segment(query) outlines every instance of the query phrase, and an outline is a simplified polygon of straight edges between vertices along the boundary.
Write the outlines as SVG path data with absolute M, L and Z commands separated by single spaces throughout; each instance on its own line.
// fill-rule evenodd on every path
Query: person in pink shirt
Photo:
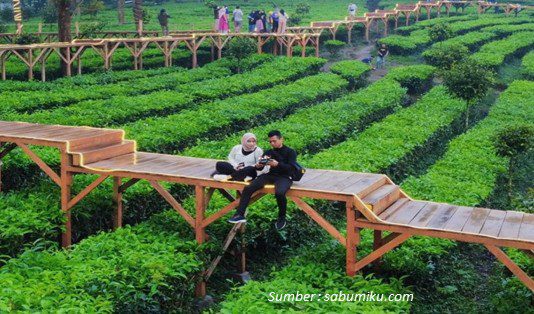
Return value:
M 219 31 L 223 34 L 227 34 L 229 30 L 228 19 L 226 14 L 226 10 L 223 6 L 219 11 Z

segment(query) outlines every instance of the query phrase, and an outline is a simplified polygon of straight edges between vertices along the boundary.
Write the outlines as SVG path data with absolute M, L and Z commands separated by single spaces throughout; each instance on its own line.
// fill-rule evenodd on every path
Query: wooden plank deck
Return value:
M 413 235 L 421 235 L 483 244 L 534 292 L 534 281 L 512 262 L 499 247 L 506 246 L 530 251 L 534 250 L 534 214 L 474 207 L 469 207 L 411 199 L 385 175 L 331 170 L 308 169 L 302 180 L 294 183 L 287 195 L 302 210 L 347 248 L 347 274 L 353 276 L 357 270 L 374 261 Z M 70 245 L 71 235 L 70 209 L 107 177 L 114 177 L 113 195 L 116 205 L 114 216 L 115 226 L 120 228 L 122 219 L 122 194 L 130 186 L 141 180 L 147 180 L 195 230 L 196 239 L 200 244 L 206 240 L 205 228 L 234 209 L 238 202 L 232 199 L 229 204 L 210 217 L 205 217 L 205 209 L 214 190 L 242 190 L 248 183 L 232 181 L 219 182 L 209 177 L 215 168 L 216 160 L 172 155 L 137 152 L 131 141 L 125 140 L 123 130 L 62 126 L 0 121 L 0 144 L 9 143 L 0 147 L 0 159 L 18 146 L 36 162 L 61 188 L 61 208 L 66 216 L 65 234 L 61 237 L 64 246 Z M 347 233 L 346 237 L 302 199 L 309 198 L 345 202 L 347 211 Z M 186 212 L 182 207 L 157 181 L 173 182 L 194 186 L 197 203 L 195 218 Z M 26 145 L 35 145 L 59 147 L 61 155 L 61 173 L 57 174 Z M 374 252 L 357 262 L 355 248 L 360 242 L 359 232 L 361 228 L 375 229 Z M 77 173 L 91 173 L 101 175 L 75 197 L 71 198 L 72 176 Z M 269 193 L 274 193 L 274 186 L 267 186 L 255 196 L 256 200 Z M 382 239 L 381 231 L 388 231 L 393 233 Z M 84 163 L 84 156 L 93 162 Z M 122 178 L 131 179 L 123 185 Z

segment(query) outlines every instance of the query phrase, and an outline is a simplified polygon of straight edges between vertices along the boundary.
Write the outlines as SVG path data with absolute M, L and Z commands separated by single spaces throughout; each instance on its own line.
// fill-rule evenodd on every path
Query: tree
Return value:
M 494 75 L 491 71 L 479 64 L 475 60 L 467 59 L 460 62 L 454 63 L 450 69 L 443 72 L 442 74 L 444 85 L 454 94 L 460 98 L 466 100 L 467 105 L 465 117 L 465 125 L 467 129 L 469 125 L 469 107 L 484 96 L 492 85 L 494 81 Z
M 136 24 L 137 30 L 138 33 L 142 33 L 143 10 L 142 5 L 143 7 L 143 0 L 133 0 L 134 7 L 133 5 L 134 20 Z
M 368 12 L 373 12 L 377 9 L 379 9 L 379 6 L 380 0 L 366 0 L 365 5 L 366 9 L 367 7 Z
M 516 167 L 519 156 L 524 153 L 530 150 L 534 147 L 534 127 L 531 125 L 520 125 L 516 126 L 509 126 L 501 130 L 494 139 L 494 144 L 498 155 L 509 159 L 508 176 L 508 196 L 511 201 L 512 198 L 513 184 L 512 180 L 514 176 L 513 172 Z
M 306 3 L 298 3 L 296 7 L 296 13 L 302 15 L 308 15 L 310 12 L 310 5 Z
M 58 40 L 61 42 L 71 42 L 71 13 L 70 8 L 71 4 L 70 0 L 54 0 L 56 4 L 57 8 L 58 16 Z M 61 67 L 63 75 L 70 75 L 70 71 L 69 67 L 67 63 L 61 59 Z M 68 48 L 62 48 L 61 51 L 62 54 L 66 55 Z
M 118 20 L 119 24 L 124 24 L 125 22 L 124 12 L 125 0 L 118 0 L 117 4 L 118 16 Z
M 328 50 L 332 57 L 336 57 L 338 53 L 345 44 L 344 42 L 337 40 L 326 40 L 324 44 L 326 49 Z
M 428 32 L 430 39 L 434 42 L 436 42 L 443 41 L 450 38 L 454 35 L 449 25 L 442 22 L 434 25 L 430 28 L 429 28 Z
M 23 33 L 22 32 L 22 18 L 21 1 L 19 0 L 13 0 L 13 18 L 17 25 L 17 29 L 16 33 L 19 34 Z
M 232 39 L 228 45 L 228 56 L 236 60 L 237 68 L 237 72 L 241 74 L 242 63 L 243 59 L 250 55 L 256 51 L 256 43 L 252 39 L 243 37 L 237 37 Z
M 96 17 L 99 12 L 105 8 L 104 3 L 100 0 L 90 0 L 82 6 L 82 13 L 84 14 L 88 14 L 91 16 Z
M 469 50 L 466 46 L 459 44 L 451 44 L 439 43 L 430 49 L 426 50 L 422 55 L 427 63 L 431 65 L 435 66 L 443 70 L 447 70 L 451 68 L 456 62 L 461 62 L 467 58 L 469 54 Z

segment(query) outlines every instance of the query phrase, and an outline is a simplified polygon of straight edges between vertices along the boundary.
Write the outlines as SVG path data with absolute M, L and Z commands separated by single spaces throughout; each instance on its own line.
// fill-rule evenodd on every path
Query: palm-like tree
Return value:
M 17 34 L 21 34 L 23 25 L 22 24 L 22 18 L 21 1 L 19 0 L 13 0 L 13 11 L 14 21 L 16 22 L 17 26 L 17 30 L 16 32 Z

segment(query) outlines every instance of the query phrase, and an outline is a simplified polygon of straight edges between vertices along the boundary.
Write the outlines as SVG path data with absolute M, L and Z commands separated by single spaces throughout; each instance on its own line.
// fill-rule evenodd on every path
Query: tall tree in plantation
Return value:
M 55 0 L 56 2 L 58 14 L 58 40 L 61 42 L 71 42 L 71 9 L 70 11 L 71 4 L 71 0 Z M 68 65 L 61 59 L 61 64 L 62 74 L 66 75 L 70 74 L 68 70 Z M 62 54 L 67 55 L 67 48 L 62 49 Z
M 118 14 L 118 20 L 119 24 L 124 24 L 125 22 L 125 16 L 124 12 L 125 0 L 118 0 L 117 4 Z
M 16 32 L 17 34 L 21 34 L 22 32 L 22 18 L 21 1 L 19 0 L 13 0 L 13 16 L 17 26 L 17 30 Z
M 142 31 L 143 15 L 143 10 L 142 6 L 143 4 L 143 0 L 134 0 L 134 4 L 133 8 L 134 18 L 136 24 L 137 30 L 137 31 L 140 35 Z

